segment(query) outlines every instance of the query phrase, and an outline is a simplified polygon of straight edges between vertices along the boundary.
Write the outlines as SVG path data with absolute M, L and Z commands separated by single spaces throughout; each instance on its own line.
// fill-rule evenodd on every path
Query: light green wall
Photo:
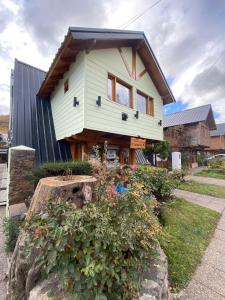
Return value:
M 139 81 L 135 80 L 129 76 L 117 48 L 103 50 L 94 50 L 87 54 L 83 52 L 78 55 L 76 62 L 71 65 L 69 71 L 64 74 L 64 78 L 58 84 L 51 96 L 52 111 L 57 140 L 82 132 L 83 128 L 115 133 L 132 136 L 140 136 L 144 138 L 159 140 L 163 140 L 163 128 L 157 124 L 162 118 L 162 100 L 147 72 Z M 109 100 L 107 96 L 107 84 L 108 72 L 109 72 L 133 86 L 133 92 L 134 110 Z M 154 117 L 139 112 L 139 119 L 134 118 L 134 114 L 136 110 L 136 88 L 154 98 Z M 132 57 L 132 52 L 131 48 L 123 48 L 123 52 L 127 59 L 131 71 Z M 140 58 L 137 56 L 137 75 L 145 68 Z M 69 77 L 69 91 L 64 95 L 63 83 Z M 73 98 L 76 96 L 81 104 L 75 108 L 73 106 Z M 122 121 L 121 116 L 122 112 L 128 113 L 129 116 L 127 121 Z M 102 106 L 98 108 L 96 101 L 98 96 L 102 96 Z
M 112 49 L 98 50 L 91 51 L 85 58 L 85 123 L 84 121 L 85 128 L 133 136 L 140 136 L 144 138 L 159 140 L 163 140 L 163 128 L 157 124 L 162 118 L 162 112 L 163 106 L 161 98 L 147 72 L 140 80 L 135 80 L 129 76 L 117 48 Z M 134 110 L 109 100 L 107 96 L 107 75 L 109 72 L 133 86 L 133 92 Z M 134 118 L 134 114 L 136 110 L 136 88 L 154 98 L 154 117 L 139 112 L 139 119 Z M 131 71 L 132 61 L 132 48 L 122 48 L 123 52 L 129 64 Z M 137 75 L 145 68 L 140 58 L 137 56 Z M 102 106 L 98 107 L 96 104 L 96 100 L 98 96 L 102 96 Z M 127 121 L 122 121 L 121 116 L 122 112 L 128 113 L 129 116 Z
M 77 56 L 76 62 L 70 65 L 69 71 L 65 73 L 63 79 L 59 81 L 59 82 L 51 96 L 51 102 L 53 118 L 57 140 L 62 139 L 83 131 L 84 125 L 84 74 L 85 58 L 84 51 Z M 69 89 L 64 95 L 64 83 L 67 78 L 69 79 Z M 75 96 L 79 102 L 79 106 L 73 107 L 73 100 Z

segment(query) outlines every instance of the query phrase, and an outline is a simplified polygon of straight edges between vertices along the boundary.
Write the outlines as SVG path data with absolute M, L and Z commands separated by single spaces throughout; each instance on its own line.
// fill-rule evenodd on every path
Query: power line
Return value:
M 152 8 L 158 5 L 162 0 L 158 0 L 158 1 L 148 7 L 139 14 L 126 21 L 126 22 L 119 27 L 119 29 L 124 29 L 126 28 L 131 24 L 140 18 L 148 11 Z

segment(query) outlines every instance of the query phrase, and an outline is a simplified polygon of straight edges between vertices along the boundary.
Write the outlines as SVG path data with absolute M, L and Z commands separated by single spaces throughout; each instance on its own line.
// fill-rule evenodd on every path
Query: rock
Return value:
M 34 193 L 26 218 L 30 218 L 33 212 L 44 211 L 48 200 L 51 199 L 56 199 L 60 198 L 66 201 L 69 201 L 75 204 L 74 209 L 82 207 L 86 203 L 94 199 L 93 191 L 96 180 L 94 177 L 88 176 L 62 176 L 60 177 L 50 177 L 41 179 Z M 27 238 L 27 233 L 22 229 L 18 238 L 14 252 L 12 256 L 9 274 L 9 279 L 8 298 L 6 299 L 13 300 L 28 299 L 30 293 L 40 280 L 41 276 L 40 269 L 34 264 L 36 257 L 40 256 L 40 251 L 34 247 L 28 257 L 26 254 L 26 247 L 25 242 Z
M 64 299 L 60 297 L 60 293 L 61 294 L 63 298 L 63 294 L 62 290 L 59 288 L 59 284 L 57 276 L 55 274 L 51 274 L 48 278 L 38 283 L 30 292 L 28 300 L 45 300 L 49 298 L 47 297 L 50 297 L 52 291 L 53 293 L 57 295 L 57 299 Z
M 9 217 L 15 219 L 22 219 L 25 215 L 27 211 L 27 207 L 26 207 L 25 203 L 20 203 L 18 204 L 10 205 L 9 208 Z
M 167 258 L 160 246 L 158 242 L 155 248 L 156 252 L 152 259 L 149 262 L 149 268 L 146 269 L 141 276 L 141 291 L 139 299 L 142 300 L 168 300 L 170 296 L 168 288 L 168 267 Z

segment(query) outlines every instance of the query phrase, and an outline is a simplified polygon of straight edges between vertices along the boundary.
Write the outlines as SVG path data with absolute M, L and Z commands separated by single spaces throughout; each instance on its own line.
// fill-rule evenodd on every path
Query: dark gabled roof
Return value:
M 133 31 L 123 30 L 107 29 L 85 28 L 69 27 L 68 32 L 52 63 L 44 81 L 40 88 L 39 95 L 50 95 L 52 91 L 65 72 L 69 69 L 69 65 L 75 60 L 77 54 L 81 51 L 86 50 L 87 52 L 93 49 L 100 49 L 124 47 L 132 47 L 136 49 L 142 60 L 162 99 L 164 104 L 175 102 L 174 97 L 160 67 L 152 50 L 144 33 L 140 31 Z
M 216 130 L 214 130 L 210 131 L 210 136 L 212 137 L 216 136 L 220 136 L 224 135 L 225 137 L 225 123 L 219 123 L 221 124 L 216 124 Z
M 182 125 L 200 122 L 204 121 L 208 123 L 210 129 L 215 129 L 216 127 L 211 105 L 210 104 L 202 106 L 193 108 L 167 115 L 164 116 L 163 125 L 164 128 L 180 125 Z
M 17 146 L 22 145 L 36 149 L 36 161 L 38 162 L 53 161 L 65 159 L 66 160 L 71 158 L 69 144 L 64 141 L 56 141 L 54 126 L 53 121 L 50 101 L 43 97 L 35 97 L 41 85 L 46 74 L 45 72 L 22 62 L 15 60 L 14 72 L 13 73 L 12 90 L 13 92 L 11 101 L 10 114 L 10 134 L 12 146 Z

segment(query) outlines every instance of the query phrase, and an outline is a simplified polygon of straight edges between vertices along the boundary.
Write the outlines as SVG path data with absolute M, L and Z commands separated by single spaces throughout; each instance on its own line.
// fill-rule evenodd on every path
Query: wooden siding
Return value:
M 53 117 L 57 141 L 58 140 L 74 135 L 82 131 L 84 127 L 84 52 L 81 52 L 77 57 L 76 61 L 70 65 L 69 71 L 65 73 L 63 79 L 61 79 L 51 96 L 51 101 Z M 69 78 L 69 90 L 64 94 L 64 82 Z M 73 107 L 73 100 L 75 96 L 79 102 L 79 106 Z
M 130 77 L 125 66 L 125 65 L 117 48 L 101 50 L 94 50 L 85 56 L 85 115 L 84 128 L 132 136 L 139 136 L 150 139 L 159 140 L 163 140 L 163 128 L 157 124 L 162 118 L 162 101 L 160 96 L 148 74 L 146 72 L 141 79 L 137 80 Z M 132 109 L 111 101 L 107 98 L 108 78 L 108 72 L 116 76 L 133 87 L 133 100 L 134 108 Z M 154 98 L 154 117 L 139 112 L 139 117 L 137 120 L 134 116 L 136 109 L 136 89 L 137 89 Z M 122 52 L 128 64 L 130 71 L 132 72 L 132 48 L 122 48 Z M 137 75 L 146 68 L 138 57 L 137 60 Z M 102 99 L 102 104 L 100 108 L 96 104 L 96 100 L 99 95 Z M 128 121 L 122 121 L 122 112 L 128 113 Z
M 87 54 L 84 51 L 78 55 L 75 63 L 71 64 L 69 70 L 59 82 L 51 96 L 51 102 L 56 136 L 57 140 L 63 139 L 82 132 L 84 128 L 94 130 L 130 136 L 138 136 L 149 139 L 158 140 L 163 140 L 163 128 L 157 124 L 162 118 L 162 100 L 149 75 L 146 72 L 138 81 L 129 76 L 125 65 L 117 48 L 112 49 L 98 50 L 94 50 Z M 125 82 L 132 86 L 133 98 L 133 109 L 127 107 L 109 100 L 107 95 L 108 83 L 108 73 L 113 74 Z M 140 112 L 137 120 L 134 115 L 136 111 L 136 91 L 137 89 L 150 96 L 154 99 L 154 117 Z M 123 55 L 127 62 L 129 68 L 132 73 L 132 48 L 122 48 Z M 145 68 L 140 58 L 137 55 L 136 68 L 137 77 Z M 64 94 L 64 82 L 69 78 L 69 90 Z M 79 102 L 79 106 L 73 108 L 73 99 L 75 96 Z M 122 112 L 127 113 L 129 117 L 127 121 L 122 121 Z M 101 96 L 102 102 L 100 107 L 96 105 L 97 96 Z
M 186 148 L 190 148 L 201 149 L 208 148 L 210 144 L 209 127 L 203 122 L 198 122 L 200 123 L 181 125 L 179 125 L 167 128 L 164 129 L 164 134 L 165 138 L 169 141 L 171 146 L 173 150 L 178 150 Z
M 216 150 L 220 151 L 221 150 L 225 150 L 225 136 L 213 136 L 215 137 L 210 137 L 210 145 L 209 149 L 206 150 L 212 150 L 216 151 Z

